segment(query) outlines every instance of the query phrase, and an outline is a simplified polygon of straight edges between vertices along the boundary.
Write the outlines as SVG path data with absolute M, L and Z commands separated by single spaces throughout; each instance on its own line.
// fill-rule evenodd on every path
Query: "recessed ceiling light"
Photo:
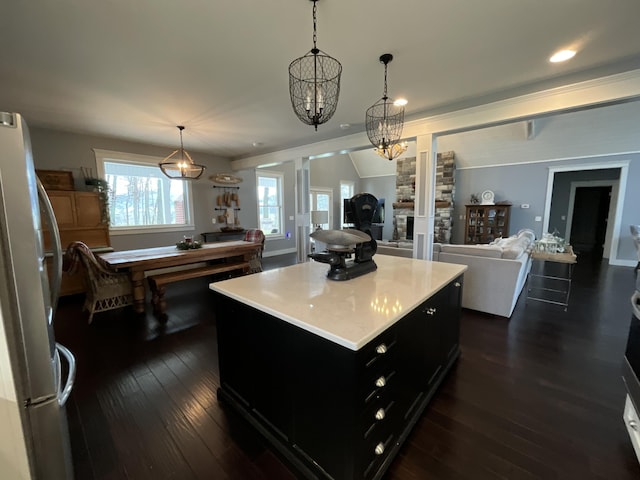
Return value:
M 407 105 L 408 101 L 407 100 L 403 98 L 400 98 L 394 101 L 394 103 L 395 106 L 403 106 Z
M 252 146 L 254 147 L 258 147 L 263 146 L 263 142 L 254 141 L 253 143 L 252 141 Z
M 574 57 L 576 53 L 576 51 L 566 49 L 568 50 L 561 50 L 552 55 L 549 59 L 550 62 L 555 63 L 563 62 L 568 60 Z

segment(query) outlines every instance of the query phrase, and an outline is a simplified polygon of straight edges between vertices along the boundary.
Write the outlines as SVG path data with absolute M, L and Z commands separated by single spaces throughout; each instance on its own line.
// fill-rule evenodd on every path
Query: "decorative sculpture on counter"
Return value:
M 367 193 L 354 195 L 350 200 L 351 208 L 356 229 L 330 230 L 317 230 L 309 236 L 328 245 L 325 252 L 312 253 L 308 256 L 317 261 L 329 264 L 330 268 L 327 277 L 333 280 L 349 280 L 376 270 L 377 266 L 373 260 L 373 256 L 377 250 L 377 244 L 371 235 L 371 226 L 378 204 L 376 197 Z

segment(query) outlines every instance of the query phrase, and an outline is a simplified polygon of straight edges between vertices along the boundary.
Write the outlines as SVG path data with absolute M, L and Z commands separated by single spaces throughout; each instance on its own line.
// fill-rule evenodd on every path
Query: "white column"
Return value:
M 415 188 L 413 257 L 421 259 L 432 259 L 435 208 L 434 203 L 437 140 L 435 136 L 430 134 L 416 136 L 416 169 Z
M 294 159 L 295 179 L 295 198 L 296 203 L 295 208 L 296 213 L 295 220 L 296 238 L 297 260 L 299 264 L 310 260 L 307 255 L 311 252 L 310 241 L 310 207 L 309 203 L 310 193 L 310 162 L 308 157 Z

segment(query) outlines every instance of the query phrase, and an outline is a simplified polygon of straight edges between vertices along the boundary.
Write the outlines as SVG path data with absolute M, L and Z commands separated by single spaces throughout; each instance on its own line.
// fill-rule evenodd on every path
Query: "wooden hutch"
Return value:
M 45 188 L 53 209 L 60 234 L 62 251 L 73 241 L 82 241 L 94 251 L 112 251 L 109 234 L 109 227 L 100 193 L 91 191 L 75 191 L 71 172 L 38 170 L 37 173 Z M 77 272 L 71 276 L 63 272 L 60 294 L 62 296 L 81 293 L 85 292 L 84 275 L 80 265 Z M 43 238 L 45 252 L 51 252 L 51 238 L 46 225 L 43 225 L 44 234 Z M 64 181 L 52 182 L 51 178 L 56 176 L 55 174 L 68 176 L 68 180 Z M 51 272 L 52 264 L 52 257 L 47 257 L 47 268 Z
M 473 204 L 471 205 L 466 205 L 465 228 L 465 244 L 487 244 L 499 237 L 509 237 L 509 225 L 511 204 L 497 204 L 493 205 Z

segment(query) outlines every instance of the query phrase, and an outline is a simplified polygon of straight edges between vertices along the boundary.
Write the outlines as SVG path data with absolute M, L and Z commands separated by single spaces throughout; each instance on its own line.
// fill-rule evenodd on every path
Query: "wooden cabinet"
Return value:
M 458 342 L 461 307 L 462 276 L 450 283 L 357 351 L 352 350 L 223 295 L 216 294 L 219 364 L 221 385 L 218 397 L 235 408 L 296 466 L 302 476 L 309 478 L 358 479 L 380 479 L 460 353 Z
M 103 221 L 103 206 L 98 193 L 93 192 L 58 190 L 48 190 L 47 194 L 53 208 L 60 235 L 62 251 L 73 241 L 82 241 L 93 249 L 102 249 L 110 246 L 108 224 Z M 83 273 L 80 271 L 73 275 L 62 274 L 61 296 L 84 292 Z M 51 238 L 45 224 L 43 225 L 44 235 L 44 251 L 52 251 Z M 51 269 L 52 259 L 47 259 L 47 268 Z
M 465 244 L 485 244 L 489 243 L 497 238 L 509 236 L 509 227 L 510 211 L 511 205 L 476 205 L 466 205 Z

